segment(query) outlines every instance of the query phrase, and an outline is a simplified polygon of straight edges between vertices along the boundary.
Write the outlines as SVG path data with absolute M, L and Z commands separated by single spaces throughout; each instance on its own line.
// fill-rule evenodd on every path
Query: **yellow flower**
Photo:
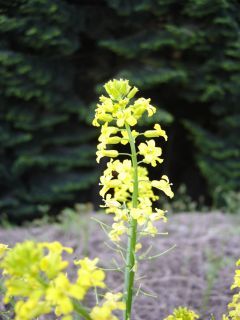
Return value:
M 16 244 L 13 249 L 7 251 L 3 261 L 1 263 L 1 268 L 4 269 L 7 274 L 11 276 L 18 276 L 20 277 L 26 275 L 24 274 L 35 275 L 39 271 L 40 267 L 40 262 L 43 256 L 43 252 L 41 248 L 36 244 L 32 241 L 27 241 L 25 242 Z
M 135 252 L 137 252 L 142 249 L 142 244 L 141 243 L 137 243 L 135 247 Z
M 121 207 L 121 203 L 117 201 L 113 198 L 112 199 L 112 195 L 108 194 L 106 195 L 106 199 L 103 200 L 105 204 L 106 205 L 101 207 L 105 207 L 114 208 L 119 208 Z
M 143 230 L 143 234 L 150 235 L 153 237 L 156 235 L 158 231 L 156 227 L 154 226 L 153 225 L 151 221 L 149 221 L 146 228 Z
M 165 320 L 194 320 L 199 318 L 199 317 L 195 312 L 184 307 L 178 307 L 178 308 L 174 310 L 173 314 L 164 319 Z
M 145 214 L 145 213 L 144 209 L 136 208 L 132 208 L 130 211 L 130 213 L 132 218 L 137 220 L 137 222 L 140 226 L 144 224 L 146 222 L 147 218 Z
M 76 283 L 87 291 L 90 287 L 99 287 L 104 288 L 105 284 L 103 280 L 105 279 L 105 273 L 96 266 L 99 260 L 96 258 L 93 260 L 88 259 L 90 258 L 85 258 L 83 259 L 75 262 L 76 265 L 80 265 L 81 267 L 78 271 L 78 278 Z
M 165 140 L 166 142 L 168 138 L 165 131 L 163 130 L 159 124 L 155 124 L 154 127 L 155 130 L 148 130 L 144 132 L 144 136 L 148 138 L 160 137 L 161 135 Z
M 64 314 L 64 315 L 72 313 L 73 309 L 73 306 L 71 298 L 71 284 L 68 279 L 63 273 L 59 273 L 59 274 L 51 283 L 49 288 L 47 289 L 46 294 L 46 299 L 50 304 L 55 306 L 55 312 L 57 316 Z
M 154 167 L 157 165 L 157 162 L 162 163 L 163 161 L 164 160 L 158 157 L 161 156 L 162 152 L 162 150 L 160 147 L 156 147 L 155 145 L 155 141 L 153 139 L 148 141 L 146 142 L 148 143 L 142 143 L 138 146 L 139 152 L 142 156 L 144 156 L 143 162 L 150 164 Z
M 126 124 L 130 124 L 128 125 L 132 126 L 136 125 L 137 121 L 135 117 L 133 116 L 132 111 L 129 107 L 128 109 L 123 110 L 119 110 L 116 114 L 117 121 L 116 123 L 118 127 L 122 127 Z
M 34 319 L 41 315 L 51 312 L 51 308 L 49 304 L 47 302 L 43 301 L 38 301 L 40 300 L 35 298 L 31 298 L 26 301 L 20 300 L 16 302 L 15 307 L 14 306 L 16 317 L 15 315 L 15 320 L 29 320 Z
M 169 180 L 167 176 L 165 175 L 164 175 L 162 176 L 160 181 L 155 180 L 154 179 L 151 183 L 152 186 L 156 188 L 161 190 L 162 191 L 168 196 L 171 198 L 175 195 L 174 194 L 171 189 L 171 183 L 170 185 Z
M 122 301 L 118 301 L 123 297 L 121 293 L 114 294 L 110 293 L 106 293 L 104 299 L 105 297 L 105 301 L 104 301 L 102 306 L 95 306 L 92 310 L 90 314 L 92 320 L 117 320 L 118 318 L 111 313 L 115 310 L 123 310 L 125 309 L 125 305 Z
M 102 157 L 109 157 L 114 158 L 118 156 L 119 154 L 117 150 L 104 150 L 102 149 L 96 152 L 97 157 L 97 161 L 99 164 L 99 162 Z
M 124 80 L 122 79 L 118 80 L 114 79 L 107 82 L 104 86 L 105 89 L 109 95 L 112 100 L 116 100 L 119 101 L 129 94 L 131 87 L 128 80 Z
M 139 166 L 138 154 L 144 157 L 141 162 L 154 166 L 164 161 L 161 157 L 162 149 L 157 147 L 154 138 L 147 141 L 140 143 L 138 147 L 139 152 L 135 155 L 138 163 L 137 168 L 138 181 L 137 208 L 132 208 L 132 197 L 136 189 L 134 185 L 136 169 L 131 160 L 122 160 L 124 161 L 110 159 L 104 172 L 100 180 L 101 189 L 99 194 L 103 197 L 104 207 L 106 207 L 106 213 L 113 213 L 115 222 L 112 226 L 109 236 L 112 241 L 120 241 L 121 236 L 127 232 L 127 226 L 133 218 L 137 221 L 137 228 L 144 232 L 153 236 L 157 233 L 157 229 L 153 224 L 154 221 L 162 219 L 165 223 L 166 219 L 164 210 L 157 209 L 153 212 L 152 205 L 159 197 L 153 193 L 154 187 L 163 190 L 169 197 L 173 196 L 168 178 L 164 175 L 160 181 L 150 181 L 147 168 Z M 114 79 L 104 86 L 109 97 L 101 96 L 95 114 L 94 125 L 102 124 L 97 153 L 97 163 L 104 155 L 115 159 L 119 154 L 117 150 L 107 149 L 108 144 L 117 144 L 120 142 L 124 145 L 135 143 L 136 137 L 143 136 L 150 138 L 162 137 L 167 140 L 166 133 L 159 124 L 155 124 L 153 129 L 140 133 L 130 127 L 134 126 L 146 111 L 149 118 L 156 112 L 156 108 L 151 105 L 151 99 L 139 98 L 135 100 L 131 100 L 137 92 L 137 88 L 131 88 L 127 80 L 118 80 Z M 130 147 L 132 153 L 134 148 Z
M 110 190 L 108 189 L 119 187 L 121 183 L 120 180 L 116 179 L 112 179 L 112 176 L 110 175 L 105 175 L 107 176 L 102 176 L 100 179 L 100 185 L 102 185 L 103 186 L 101 190 L 100 189 L 100 194 L 102 197 Z
M 62 246 L 59 242 L 52 242 L 36 243 L 32 241 L 28 241 L 18 244 L 10 250 L 6 251 L 6 255 L 1 259 L 0 266 L 4 271 L 4 286 L 6 290 L 4 299 L 4 303 L 8 303 L 11 298 L 17 298 L 17 302 L 15 305 L 15 320 L 30 320 L 51 312 L 54 308 L 56 316 L 61 316 L 66 320 L 71 320 L 74 309 L 73 304 L 73 299 L 82 300 L 90 288 L 97 287 L 105 288 L 104 278 L 106 274 L 96 266 L 98 259 L 91 260 L 87 258 L 77 261 L 76 264 L 80 266 L 77 279 L 75 283 L 71 283 L 66 274 L 62 272 L 67 266 L 69 262 L 62 260 L 62 255 L 63 251 L 70 253 L 74 252 L 72 248 Z
M 124 221 L 121 221 L 117 223 L 113 223 L 112 228 L 112 229 L 109 234 L 110 239 L 115 242 L 121 241 L 120 240 L 120 236 L 127 232 L 127 229 L 125 225 L 124 226 Z
M 150 217 L 151 221 L 154 221 L 162 219 L 164 221 L 162 222 L 167 222 L 167 217 L 165 215 L 166 211 L 156 208 L 155 210 L 157 210 L 151 214 Z
M 69 253 L 70 255 L 73 251 L 74 250 L 71 248 L 62 246 L 60 242 L 55 241 L 55 242 L 49 243 L 45 242 L 38 245 L 42 248 L 47 248 L 48 250 L 48 254 L 43 257 L 40 262 L 40 269 L 45 272 L 49 279 L 53 279 L 54 277 L 58 275 L 59 272 L 63 270 L 68 266 L 68 262 L 63 260 L 62 259 L 62 252 L 65 251 Z
M 149 117 L 150 117 L 156 112 L 156 108 L 151 105 L 150 103 L 151 99 L 139 98 L 134 103 L 132 107 L 134 116 L 137 120 L 140 119 L 144 112 L 147 111 Z
M 234 279 L 233 284 L 231 287 L 231 289 L 238 289 L 238 291 L 237 293 L 233 295 L 232 301 L 230 302 L 228 306 L 229 310 L 229 314 L 228 317 L 225 316 L 224 320 L 227 319 L 235 320 L 239 320 L 240 318 L 240 270 L 238 269 L 236 269 Z M 240 260 L 238 260 L 236 264 L 238 266 L 240 266 Z
M 128 134 L 126 130 L 121 130 L 121 133 L 123 138 L 121 140 L 121 144 L 126 145 L 128 142 L 129 144 L 129 138 Z M 135 139 L 139 134 L 139 132 L 135 131 L 137 130 L 132 130 L 132 135 Z

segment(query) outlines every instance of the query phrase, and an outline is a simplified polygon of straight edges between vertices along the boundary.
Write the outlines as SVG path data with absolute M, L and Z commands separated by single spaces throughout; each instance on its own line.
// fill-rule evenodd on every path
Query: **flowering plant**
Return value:
M 127 233 L 128 243 L 126 259 L 124 293 L 124 298 L 126 305 L 124 320 L 129 320 L 131 316 L 135 272 L 137 268 L 137 250 L 141 247 L 141 243 L 137 239 L 143 236 L 153 236 L 159 234 L 154 222 L 158 220 L 166 221 L 165 211 L 157 208 L 153 210 L 153 202 L 158 199 L 158 195 L 155 194 L 154 189 L 162 190 L 168 197 L 173 197 L 173 193 L 167 176 L 163 175 L 159 180 L 150 180 L 146 166 L 141 165 L 146 164 L 156 167 L 157 164 L 163 162 L 162 156 L 162 149 L 156 145 L 155 138 L 160 138 L 167 140 L 166 133 L 159 124 L 155 124 L 152 130 L 148 130 L 144 132 L 139 132 L 134 129 L 145 112 L 150 118 L 156 112 L 156 108 L 150 104 L 150 99 L 141 98 L 135 99 L 134 98 L 139 89 L 130 86 L 128 80 L 115 80 L 107 82 L 104 87 L 108 96 L 101 95 L 99 105 L 98 103 L 93 124 L 96 126 L 101 126 L 101 132 L 97 149 L 97 161 L 99 162 L 102 157 L 109 157 L 110 159 L 104 172 L 100 179 L 101 189 L 100 194 L 103 198 L 107 212 L 114 213 L 114 221 L 109 236 L 112 241 L 119 242 L 122 235 Z M 116 144 L 128 145 L 131 153 L 122 153 L 115 149 Z M 148 139 L 137 144 L 137 139 Z M 123 160 L 113 160 L 118 157 L 123 157 Z
M 155 167 L 163 162 L 161 149 L 155 139 L 159 138 L 167 141 L 166 133 L 159 124 L 155 124 L 152 129 L 142 132 L 138 132 L 135 127 L 145 112 L 150 118 L 157 110 L 150 103 L 150 99 L 141 98 L 135 99 L 138 88 L 130 86 L 128 80 L 114 80 L 108 82 L 104 87 L 108 96 L 101 95 L 92 125 L 102 128 L 97 149 L 97 163 L 104 157 L 110 158 L 100 180 L 101 189 L 100 194 L 103 199 L 106 212 L 114 214 L 114 221 L 109 232 L 109 238 L 120 248 L 119 243 L 124 235 L 128 237 L 125 262 L 124 293 L 115 293 L 107 292 L 104 296 L 103 301 L 90 309 L 85 307 L 83 301 L 89 290 L 99 288 L 105 289 L 105 272 L 97 266 L 98 259 L 85 258 L 74 262 L 77 267 L 77 274 L 74 281 L 70 281 L 67 274 L 68 261 L 63 259 L 63 252 L 71 254 L 73 249 L 62 246 L 59 242 L 47 243 L 37 243 L 30 241 L 16 244 L 11 250 L 7 245 L 0 244 L 0 267 L 3 271 L 5 292 L 4 303 L 15 301 L 15 320 L 30 320 L 53 311 L 63 320 L 72 320 L 75 314 L 86 320 L 115 320 L 119 319 L 114 315 L 115 310 L 123 310 L 123 320 L 131 320 L 131 315 L 134 291 L 134 281 L 139 259 L 138 252 L 141 248 L 141 238 L 148 236 L 153 237 L 160 234 L 154 222 L 160 220 L 165 223 L 167 219 L 164 210 L 154 207 L 154 202 L 159 198 L 155 191 L 160 190 L 172 199 L 173 194 L 168 177 L 164 174 L 157 180 L 150 180 L 146 164 Z M 184 307 L 179 307 L 164 320 L 195 320 L 200 318 L 195 312 Z M 240 292 L 233 295 L 233 299 L 229 306 L 229 315 L 223 315 L 223 320 L 240 320 Z M 233 289 L 240 289 L 240 271 L 236 270 Z M 116 149 L 116 145 L 129 146 L 129 152 L 122 152 Z M 240 259 L 236 265 L 240 266 Z
M 66 271 L 69 262 L 62 258 L 62 254 L 65 250 L 69 255 L 73 252 L 72 248 L 62 246 L 59 242 L 47 243 L 36 243 L 32 241 L 27 241 L 22 243 L 16 244 L 14 248 L 10 249 L 5 245 L 0 245 L 0 268 L 4 270 L 4 283 L 6 290 L 4 303 L 9 303 L 13 298 L 17 299 L 15 306 L 15 320 L 27 320 L 34 319 L 39 316 L 45 314 L 55 311 L 56 316 L 61 316 L 63 320 L 69 320 L 73 319 L 72 315 L 75 313 L 88 320 L 114 320 L 113 310 L 120 309 L 124 309 L 124 303 L 120 301 L 122 294 L 120 293 L 113 294 L 109 292 L 105 294 L 102 306 L 97 305 L 90 310 L 86 309 L 82 304 L 83 299 L 91 288 L 105 288 L 105 272 L 97 267 L 98 259 L 91 260 L 87 258 L 82 259 L 74 262 L 78 268 L 75 282 L 71 282 L 68 277 Z

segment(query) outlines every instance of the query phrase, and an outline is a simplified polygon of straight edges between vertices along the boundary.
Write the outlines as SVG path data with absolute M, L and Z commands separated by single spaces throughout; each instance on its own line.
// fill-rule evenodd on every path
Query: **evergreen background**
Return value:
M 180 184 L 185 183 L 190 196 L 197 201 L 203 195 L 206 203 L 221 207 L 228 201 L 228 194 L 233 191 L 240 192 L 240 106 L 240 3 L 236 0 L 131 0 L 14 0 L 10 1 L 0 0 L 0 191 L 0 213 L 18 221 L 39 216 L 46 211 L 57 212 L 66 205 L 87 201 L 97 202 L 96 187 L 99 170 L 95 162 L 95 151 L 98 132 L 90 126 L 93 111 L 103 83 L 114 77 L 128 78 L 132 84 L 140 88 L 143 96 L 152 98 L 152 103 L 158 107 L 156 118 L 168 131 L 169 141 L 164 151 L 165 159 L 163 170 L 172 179 L 176 190 Z M 141 124 L 147 127 L 150 123 L 146 120 Z

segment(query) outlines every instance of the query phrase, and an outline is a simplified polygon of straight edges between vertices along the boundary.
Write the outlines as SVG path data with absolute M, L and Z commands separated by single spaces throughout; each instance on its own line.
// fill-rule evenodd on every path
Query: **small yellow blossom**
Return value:
M 124 226 L 124 221 L 119 221 L 121 222 L 113 223 L 112 228 L 112 229 L 109 234 L 110 239 L 115 242 L 121 241 L 120 240 L 120 236 L 127 232 L 127 229 L 125 225 Z
M 129 143 L 129 138 L 128 134 L 126 130 L 121 130 L 121 134 L 123 138 L 121 140 L 121 144 L 125 145 Z M 137 130 L 132 130 L 132 135 L 135 139 L 139 134 L 139 132 L 135 131 Z
M 100 150 L 96 152 L 97 156 L 97 161 L 99 162 L 102 157 L 109 157 L 114 158 L 118 156 L 119 154 L 117 150 Z
M 149 117 L 150 117 L 156 112 L 156 108 L 151 105 L 150 103 L 151 99 L 139 98 L 134 103 L 132 107 L 134 116 L 137 120 L 141 118 L 144 112 L 147 111 Z
M 104 86 L 105 89 L 109 95 L 112 100 L 114 100 L 119 101 L 130 93 L 131 87 L 128 80 L 122 80 L 124 79 L 116 80 L 115 79 L 107 82 Z
M 150 217 L 151 221 L 154 221 L 162 219 L 164 221 L 162 222 L 167 222 L 167 217 L 165 215 L 166 211 L 156 208 L 155 210 L 157 210 L 151 214 Z
M 179 308 L 175 309 L 172 315 L 170 315 L 166 318 L 163 320 L 194 320 L 199 318 L 199 317 L 195 312 L 184 307 L 177 307 Z
M 144 209 L 136 208 L 132 208 L 130 211 L 130 213 L 132 218 L 137 220 L 137 221 L 140 226 L 144 224 L 145 222 L 146 224 L 147 218 L 148 217 L 146 217 Z
M 141 243 L 137 243 L 135 247 L 135 252 L 137 252 L 142 249 L 142 244 Z
M 151 183 L 152 186 L 156 188 L 161 190 L 162 191 L 168 196 L 171 198 L 175 195 L 174 194 L 171 189 L 171 183 L 170 185 L 169 180 L 167 176 L 165 175 L 163 175 L 160 180 L 161 181 L 153 180 Z
M 149 221 L 146 228 L 143 230 L 143 234 L 149 235 L 153 237 L 157 234 L 158 231 L 157 228 L 153 225 L 151 221 Z
M 73 309 L 73 306 L 71 298 L 71 284 L 66 276 L 62 273 L 60 273 L 50 284 L 49 288 L 46 291 L 46 299 L 50 304 L 55 306 L 55 312 L 57 316 L 65 315 L 68 314 L 72 313 Z
M 155 124 L 154 127 L 155 130 L 148 130 L 144 132 L 144 136 L 148 138 L 161 137 L 163 137 L 166 142 L 168 138 L 165 131 L 163 130 L 159 124 Z
M 162 150 L 160 147 L 156 147 L 155 145 L 155 141 L 152 139 L 148 141 L 146 142 L 148 143 L 142 143 L 138 146 L 139 152 L 140 155 L 144 156 L 143 162 L 150 164 L 154 167 L 157 165 L 157 162 L 162 163 L 163 161 L 164 160 L 158 157 L 161 156 L 162 152 Z
M 124 310 L 125 308 L 125 303 L 121 301 L 119 301 L 122 297 L 121 293 L 114 294 L 110 293 L 107 293 L 104 298 L 105 301 L 103 302 L 102 306 L 95 306 L 92 310 L 90 314 L 92 320 L 117 320 L 118 318 L 112 314 L 113 311 L 118 310 Z
M 38 316 L 50 313 L 51 312 L 51 308 L 49 304 L 45 302 L 39 301 L 40 300 L 33 298 L 31 298 L 26 301 L 20 300 L 16 303 L 14 308 L 16 313 L 15 320 L 27 320 L 36 319 Z

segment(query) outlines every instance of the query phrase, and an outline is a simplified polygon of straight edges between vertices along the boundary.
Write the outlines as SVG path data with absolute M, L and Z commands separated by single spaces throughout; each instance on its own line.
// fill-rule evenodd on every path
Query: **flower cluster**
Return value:
M 47 243 L 36 243 L 32 241 L 27 241 L 15 245 L 14 249 L 8 249 L 7 246 L 0 244 L 0 267 L 3 271 L 4 279 L 4 284 L 6 291 L 4 302 L 7 303 L 12 299 L 16 299 L 15 310 L 15 320 L 28 320 L 33 319 L 41 315 L 49 313 L 54 310 L 57 317 L 61 316 L 63 320 L 71 320 L 75 309 L 75 305 L 74 300 L 78 301 L 78 310 L 82 308 L 80 303 L 84 298 L 89 289 L 98 287 L 105 288 L 104 278 L 106 273 L 97 267 L 98 259 L 91 260 L 86 258 L 74 262 L 78 266 L 76 281 L 72 282 L 68 279 L 66 269 L 69 263 L 61 257 L 63 252 L 72 253 L 72 248 L 62 246 L 59 242 Z M 92 315 L 91 320 L 97 320 L 102 319 L 96 315 L 105 312 L 109 316 L 105 319 L 114 320 L 117 318 L 111 313 L 116 309 L 122 309 L 122 303 L 118 301 L 121 297 L 119 294 L 108 294 L 102 307 L 94 307 L 91 313 Z
M 130 86 L 128 80 L 119 80 L 109 81 L 104 87 L 108 96 L 100 96 L 100 102 L 97 106 L 95 117 L 92 124 L 96 126 L 101 126 L 101 132 L 97 149 L 97 163 L 103 157 L 109 157 L 110 159 L 104 172 L 100 180 L 101 189 L 100 194 L 103 198 L 105 207 L 107 212 L 115 214 L 114 221 L 109 236 L 114 241 L 119 241 L 122 234 L 127 233 L 127 229 L 128 224 L 132 219 L 136 220 L 138 225 L 141 229 L 141 234 L 145 235 L 149 234 L 153 236 L 157 234 L 157 230 L 153 222 L 161 219 L 166 222 L 165 211 L 158 209 L 153 209 L 153 204 L 159 197 L 153 191 L 157 189 L 163 191 L 168 197 L 173 197 L 173 193 L 171 189 L 171 185 L 167 176 L 163 175 L 160 179 L 151 181 L 148 175 L 148 171 L 146 167 L 140 164 L 148 164 L 154 167 L 159 163 L 163 163 L 162 154 L 162 150 L 156 143 L 154 139 L 161 137 L 165 140 L 167 140 L 166 132 L 161 128 L 159 124 L 155 124 L 152 129 L 141 133 L 133 129 L 145 111 L 150 118 L 157 110 L 150 103 L 150 99 L 138 98 L 140 99 L 133 99 L 138 89 Z M 130 159 L 113 159 L 119 156 L 128 154 L 119 152 L 115 147 L 117 144 L 122 145 L 129 145 L 131 149 Z M 133 207 L 132 202 L 134 187 L 134 173 L 137 169 L 137 206 Z M 147 138 L 146 141 L 139 141 L 136 150 L 136 139 Z M 137 165 L 133 163 L 134 152 L 137 160 Z
M 172 315 L 170 315 L 166 318 L 163 320 L 194 320 L 199 318 L 199 317 L 194 311 L 190 310 L 185 307 L 177 307 L 179 308 L 175 309 Z
M 122 301 L 118 301 L 122 299 L 122 293 L 113 294 L 111 293 L 106 293 L 105 296 L 105 300 L 102 306 L 95 306 L 92 310 L 90 315 L 92 319 L 93 320 L 115 320 L 119 319 L 117 317 L 112 315 L 112 311 L 116 310 L 116 309 L 120 310 L 124 310 L 125 309 L 125 305 Z
M 224 315 L 223 318 L 223 320 L 239 320 L 240 318 L 240 270 L 239 267 L 237 270 L 236 268 L 233 285 L 232 284 L 231 289 L 236 289 L 238 290 L 236 294 L 233 295 L 233 299 L 232 300 L 229 304 L 228 306 L 229 308 L 229 314 L 228 316 Z M 238 268 L 239 266 L 240 267 L 240 259 L 239 259 L 236 264 Z

